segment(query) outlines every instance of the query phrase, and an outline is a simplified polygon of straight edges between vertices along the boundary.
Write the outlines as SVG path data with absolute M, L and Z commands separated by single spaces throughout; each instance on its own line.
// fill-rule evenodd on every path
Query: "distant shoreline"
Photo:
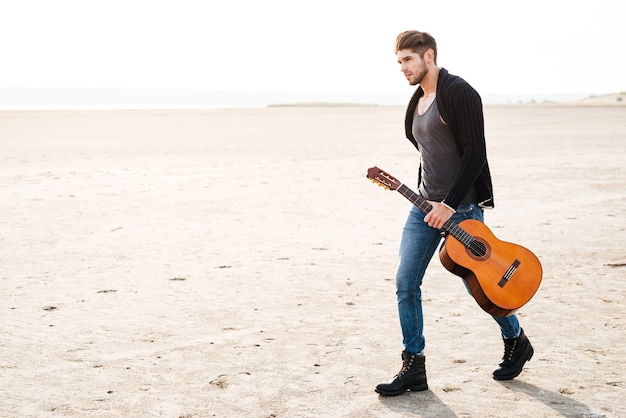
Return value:
M 293 103 L 284 103 L 270 104 L 265 107 L 271 108 L 274 107 L 377 107 L 381 105 L 374 103 L 365 103 L 345 102 L 341 102 L 337 103 L 333 102 L 297 102 Z
M 0 110 L 101 110 L 214 109 L 284 107 L 361 107 L 388 106 L 406 106 L 412 93 L 412 89 L 400 94 L 370 93 L 303 93 L 237 92 L 183 89 L 154 89 L 42 88 L 0 88 Z M 607 95 L 571 94 L 488 94 L 481 94 L 484 105 L 532 104 L 546 104 L 623 105 L 626 100 L 626 91 Z

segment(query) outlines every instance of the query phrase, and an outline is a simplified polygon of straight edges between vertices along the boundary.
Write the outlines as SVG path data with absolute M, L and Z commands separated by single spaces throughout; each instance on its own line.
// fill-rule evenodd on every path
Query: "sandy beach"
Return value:
M 498 383 L 490 377 L 504 351 L 496 324 L 467 293 L 461 281 L 433 259 L 423 283 L 428 390 L 385 399 L 374 392 L 375 384 L 391 380 L 400 369 L 401 337 L 396 309 L 394 277 L 400 233 L 411 204 L 396 192 L 384 190 L 366 179 L 367 168 L 377 166 L 415 188 L 418 156 L 403 134 L 404 107 L 281 107 L 260 109 L 93 111 L 0 111 L 0 308 L 0 417 L 437 417 L 626 417 L 626 279 L 626 106 L 532 104 L 485 106 L 488 153 L 494 181 L 496 209 L 486 212 L 486 223 L 498 238 L 531 248 L 543 263 L 544 277 L 538 293 L 518 314 L 536 352 L 518 379 Z

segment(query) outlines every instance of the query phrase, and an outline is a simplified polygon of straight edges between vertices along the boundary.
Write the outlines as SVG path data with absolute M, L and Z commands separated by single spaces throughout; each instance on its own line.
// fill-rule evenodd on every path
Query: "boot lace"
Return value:
M 409 371 L 413 365 L 413 364 L 415 357 L 413 354 L 409 359 L 403 360 L 403 364 L 401 369 L 397 374 L 395 377 L 400 377 Z
M 503 360 L 508 362 L 512 361 L 513 356 L 516 349 L 517 344 L 518 340 L 512 340 L 514 341 L 506 342 L 505 345 L 505 349 L 503 357 Z

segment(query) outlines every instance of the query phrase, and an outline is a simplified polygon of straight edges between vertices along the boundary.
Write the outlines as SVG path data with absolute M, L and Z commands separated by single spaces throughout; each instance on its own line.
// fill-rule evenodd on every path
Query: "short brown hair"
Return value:
M 435 39 L 427 32 L 421 32 L 414 30 L 408 30 L 410 31 L 405 31 L 399 34 L 396 40 L 395 47 L 395 54 L 404 49 L 411 49 L 414 53 L 418 53 L 423 58 L 425 52 L 429 49 L 433 49 L 434 53 L 434 62 L 436 65 L 437 51 L 437 47 Z

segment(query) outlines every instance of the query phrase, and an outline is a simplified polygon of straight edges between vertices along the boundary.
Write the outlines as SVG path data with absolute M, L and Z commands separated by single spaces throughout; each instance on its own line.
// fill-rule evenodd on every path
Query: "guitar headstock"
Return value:
M 373 167 L 368 169 L 367 176 L 371 181 L 386 189 L 391 190 L 397 190 L 402 184 L 399 180 L 382 170 L 377 167 Z

